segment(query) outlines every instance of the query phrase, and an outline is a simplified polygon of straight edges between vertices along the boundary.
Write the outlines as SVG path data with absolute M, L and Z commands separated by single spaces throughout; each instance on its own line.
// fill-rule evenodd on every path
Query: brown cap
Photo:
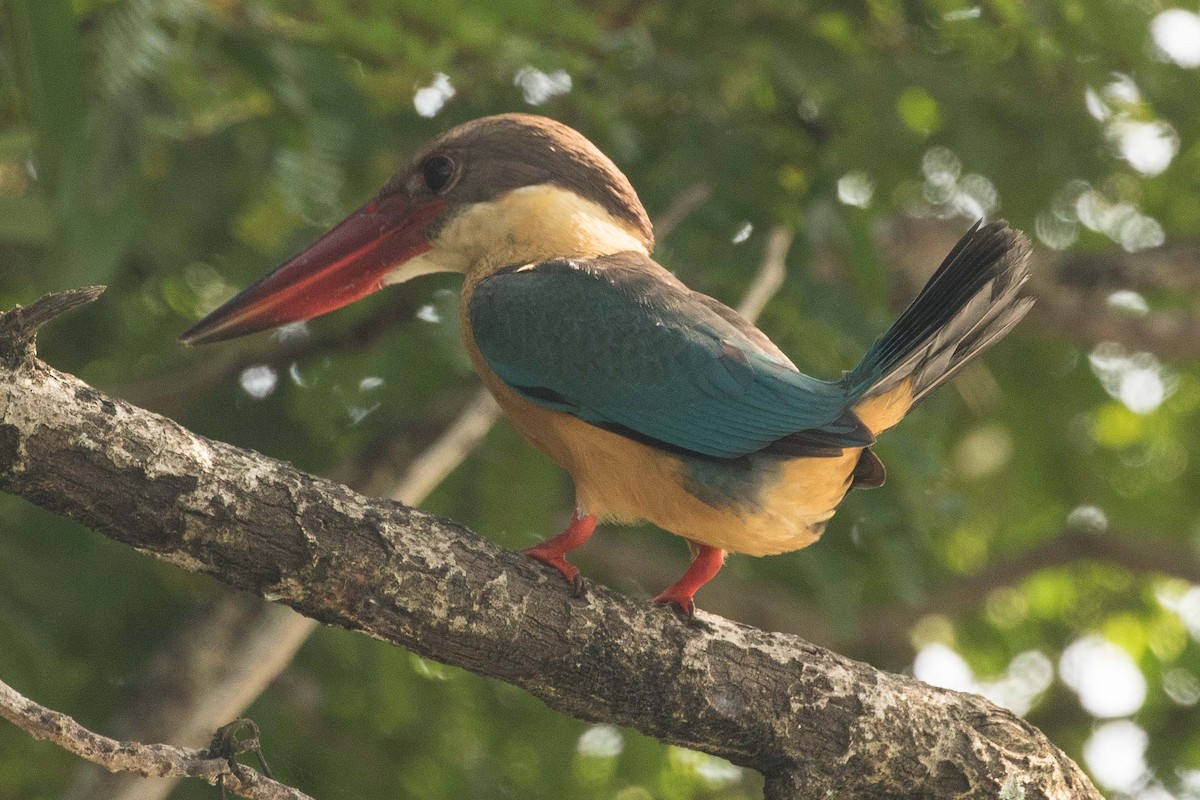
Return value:
M 454 206 L 491 201 L 512 190 L 542 184 L 557 185 L 599 205 L 642 240 L 649 252 L 653 246 L 652 224 L 632 186 L 615 164 L 584 136 L 568 126 L 543 116 L 516 113 L 491 116 L 468 122 L 447 131 L 422 150 L 385 187 L 384 194 L 403 191 L 413 197 L 432 193 L 425 180 L 425 169 L 438 156 L 450 160 L 454 175 L 440 193 L 451 207 L 443 219 L 452 218 Z

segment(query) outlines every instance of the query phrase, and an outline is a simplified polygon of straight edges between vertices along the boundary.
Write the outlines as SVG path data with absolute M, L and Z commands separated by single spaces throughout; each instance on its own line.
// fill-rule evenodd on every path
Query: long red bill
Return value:
M 304 251 L 225 303 L 179 337 L 184 344 L 201 344 L 238 337 L 291 322 L 307 319 L 336 310 L 382 288 L 386 275 L 402 263 L 428 250 L 430 246 L 425 235 L 427 227 L 444 210 L 445 202 L 438 200 L 415 206 L 405 195 L 392 195 L 376 199 L 351 214 Z

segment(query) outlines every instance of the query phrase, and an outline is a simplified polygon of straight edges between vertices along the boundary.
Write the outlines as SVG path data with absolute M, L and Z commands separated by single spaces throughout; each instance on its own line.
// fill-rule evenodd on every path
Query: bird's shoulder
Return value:
M 571 309 L 585 310 L 586 323 L 594 330 L 599 317 L 606 326 L 628 334 L 643 324 L 675 333 L 688 332 L 749 355 L 775 362 L 787 370 L 796 370 L 785 354 L 761 331 L 732 308 L 707 295 L 689 288 L 678 277 L 644 253 L 628 251 L 591 258 L 557 258 L 533 263 L 508 266 L 487 277 L 476 286 L 472 300 L 472 312 L 499 307 L 511 312 L 541 308 L 557 309 L 561 315 Z

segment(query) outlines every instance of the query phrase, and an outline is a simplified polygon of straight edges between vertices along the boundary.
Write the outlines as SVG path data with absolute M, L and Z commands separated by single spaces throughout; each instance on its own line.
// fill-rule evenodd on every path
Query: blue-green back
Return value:
M 469 319 L 475 341 L 491 370 L 529 401 L 661 446 L 717 458 L 733 458 L 765 448 L 791 434 L 816 429 L 822 441 L 843 447 L 870 444 L 870 435 L 847 410 L 842 384 L 821 381 L 800 373 L 764 336 L 730 309 L 687 288 L 648 257 L 630 252 L 589 260 L 557 260 L 507 269 L 479 282 L 470 300 Z

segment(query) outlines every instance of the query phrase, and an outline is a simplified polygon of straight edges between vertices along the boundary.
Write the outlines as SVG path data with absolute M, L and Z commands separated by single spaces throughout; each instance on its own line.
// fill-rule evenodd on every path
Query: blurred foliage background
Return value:
M 581 129 L 626 170 L 652 216 L 674 215 L 656 257 L 696 288 L 734 304 L 752 278 L 773 225 L 796 230 L 787 280 L 759 323 L 807 372 L 831 378 L 855 362 L 975 217 L 1004 217 L 1036 238 L 1038 308 L 1011 336 L 879 443 L 888 485 L 850 496 L 817 547 L 765 560 L 738 556 L 699 598 L 701 606 L 751 624 L 795 632 L 879 667 L 986 694 L 1042 727 L 1114 797 L 1200 797 L 1200 316 L 1200 15 L 1155 1 L 908 0 L 716 2 L 513 0 L 4 0 L 0 32 L 0 308 L 28 302 L 48 291 L 104 282 L 103 300 L 43 332 L 42 357 L 105 390 L 168 415 L 192 429 L 367 488 L 385 486 L 456 414 L 478 386 L 458 341 L 453 276 L 428 276 L 294 331 L 191 351 L 174 343 L 181 330 L 370 197 L 418 143 L 460 121 L 506 110 L 540 111 Z M 563 718 L 520 692 L 342 631 L 321 629 L 252 708 L 278 776 L 320 798 L 745 798 L 761 793 L 755 774 L 624 731 Z M 0 497 L 0 676 L 27 694 L 100 730 L 138 692 L 146 667 L 229 590 L 144 557 L 10 497 Z M 514 548 L 534 542 L 566 523 L 572 498 L 566 478 L 502 423 L 424 504 Z M 669 583 L 687 563 L 682 543 L 653 529 L 607 529 L 579 554 L 584 574 L 641 598 Z M 7 726 L 0 729 L 0 797 L 58 798 L 73 779 L 74 759 Z M 174 797 L 212 797 L 205 785 L 181 785 Z

